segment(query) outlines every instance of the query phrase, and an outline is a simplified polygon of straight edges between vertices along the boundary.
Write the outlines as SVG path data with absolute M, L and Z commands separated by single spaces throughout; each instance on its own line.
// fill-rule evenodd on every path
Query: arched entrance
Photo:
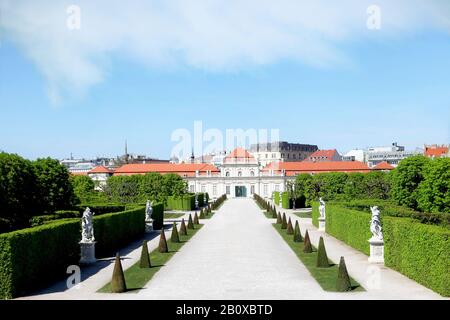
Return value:
M 244 186 L 235 186 L 235 193 L 236 197 L 247 197 L 247 188 Z

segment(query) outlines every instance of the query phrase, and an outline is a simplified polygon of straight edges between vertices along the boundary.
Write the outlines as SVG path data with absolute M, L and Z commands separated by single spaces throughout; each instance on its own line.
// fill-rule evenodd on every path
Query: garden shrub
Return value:
M 152 204 L 153 211 L 151 217 L 153 221 L 153 229 L 155 230 L 159 230 L 163 227 L 164 221 L 164 204 L 162 203 L 156 203 Z
M 385 211 L 381 210 L 385 247 L 385 264 L 427 287 L 445 296 L 450 296 L 450 290 L 448 272 L 450 268 L 450 244 L 449 240 L 450 232 L 449 226 L 428 225 L 414 219 L 404 217 L 390 216 Z M 369 227 L 371 219 L 370 209 L 362 211 L 349 208 L 342 204 L 326 202 L 326 232 L 369 256 L 370 248 L 368 240 L 372 237 Z M 317 226 L 318 210 L 318 204 L 313 202 L 313 224 Z
M 175 210 L 190 211 L 194 209 L 195 205 L 195 195 L 191 194 L 185 194 L 187 195 L 179 196 L 168 196 L 167 199 L 167 208 L 170 209 Z
M 276 191 L 274 192 L 273 193 L 273 200 L 276 205 L 279 205 L 280 201 L 280 192 Z
M 97 242 L 96 247 L 96 253 L 98 257 L 110 255 L 115 252 L 116 249 L 124 246 L 143 235 L 145 230 L 145 226 L 144 222 L 145 218 L 145 208 L 143 207 L 137 209 L 114 213 L 110 213 L 99 216 L 94 216 L 93 220 L 94 226 L 94 235 Z
M 40 288 L 46 285 L 50 282 L 66 276 L 66 270 L 69 265 L 78 264 L 80 249 L 78 243 L 81 237 L 79 219 L 71 219 L 67 221 L 60 221 L 32 228 L 24 229 L 0 235 L 0 298 L 4 299 L 13 298 L 27 293 Z

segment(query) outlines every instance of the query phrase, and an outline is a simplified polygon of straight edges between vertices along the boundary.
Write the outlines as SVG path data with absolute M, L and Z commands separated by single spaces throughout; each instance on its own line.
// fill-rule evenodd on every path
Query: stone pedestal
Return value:
M 384 264 L 384 242 L 383 240 L 375 239 L 371 239 L 369 240 L 370 246 L 370 256 L 367 260 L 371 263 L 378 264 Z
M 318 231 L 322 231 L 325 232 L 326 220 L 325 218 L 320 218 L 319 216 L 318 220 L 319 226 Z
M 151 233 L 153 230 L 153 221 L 145 221 L 145 233 Z
M 95 253 L 95 243 L 97 242 L 93 241 L 95 242 L 79 242 L 81 251 L 80 257 L 81 256 L 79 263 L 82 264 L 91 264 L 96 262 Z

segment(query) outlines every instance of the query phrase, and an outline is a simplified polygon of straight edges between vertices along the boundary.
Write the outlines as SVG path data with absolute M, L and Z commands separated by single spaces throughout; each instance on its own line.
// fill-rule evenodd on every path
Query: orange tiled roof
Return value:
M 357 161 L 340 161 L 318 162 L 273 162 L 266 166 L 262 171 L 268 171 L 272 170 L 276 173 L 280 173 L 281 170 L 285 170 L 287 176 L 291 176 L 302 173 L 309 173 L 334 172 L 370 172 L 369 167 L 365 163 Z
M 443 155 L 448 153 L 449 149 L 450 148 L 446 147 L 442 146 L 444 147 L 426 147 L 425 150 L 425 155 L 428 157 L 440 157 Z
M 103 166 L 98 166 L 94 168 L 87 173 L 113 173 L 114 171 L 107 168 Z
M 150 164 L 127 164 L 117 168 L 114 172 L 115 175 L 121 175 L 144 174 L 154 172 L 163 174 L 166 173 L 173 173 L 178 174 L 184 176 L 195 176 L 195 172 L 199 171 L 201 175 L 207 171 L 211 171 L 211 173 L 219 172 L 219 169 L 214 166 L 210 164 L 189 164 L 181 163 L 183 164 L 163 163 L 154 163 Z
M 393 170 L 394 168 L 394 167 L 385 161 L 384 161 L 382 162 L 381 162 L 376 165 L 371 169 L 373 170 Z
M 309 156 L 305 161 L 309 161 L 312 158 L 319 158 L 317 157 L 331 159 L 337 154 L 337 150 L 335 149 L 331 150 L 320 150 L 316 151 Z
M 248 151 L 242 148 L 238 147 L 237 147 L 228 155 L 224 158 L 224 161 L 234 159 L 255 159 Z

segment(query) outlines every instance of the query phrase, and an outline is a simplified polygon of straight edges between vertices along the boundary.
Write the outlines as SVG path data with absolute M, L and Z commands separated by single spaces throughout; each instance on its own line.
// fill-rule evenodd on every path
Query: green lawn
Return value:
M 274 227 L 291 248 L 306 267 L 322 288 L 323 290 L 327 291 L 336 292 L 336 284 L 338 272 L 338 264 L 330 264 L 330 268 L 317 268 L 316 265 L 317 259 L 317 255 L 316 248 L 313 247 L 314 251 L 313 253 L 303 253 L 303 242 L 298 243 L 293 241 L 293 235 L 287 235 L 285 230 L 281 230 L 281 225 L 277 224 L 273 224 Z M 351 283 L 353 288 L 352 291 L 364 291 L 364 288 L 357 282 L 351 277 Z M 326 249 L 326 242 L 325 247 Z
M 167 242 L 169 250 L 169 253 L 160 253 L 157 248 L 150 253 L 151 268 L 147 268 L 141 269 L 139 266 L 139 260 L 124 272 L 127 287 L 127 291 L 136 293 L 143 288 L 146 283 L 151 280 L 154 274 L 159 271 L 176 252 L 200 229 L 204 225 L 195 225 L 195 230 L 188 229 L 188 236 L 179 235 L 181 243 L 172 243 L 170 240 L 170 234 L 167 238 Z M 107 284 L 97 292 L 106 293 L 111 293 L 110 283 Z
M 312 212 L 294 212 L 294 214 L 301 218 L 311 218 L 312 216 Z
M 185 215 L 185 213 L 164 213 L 164 219 L 174 219 L 179 218 Z

